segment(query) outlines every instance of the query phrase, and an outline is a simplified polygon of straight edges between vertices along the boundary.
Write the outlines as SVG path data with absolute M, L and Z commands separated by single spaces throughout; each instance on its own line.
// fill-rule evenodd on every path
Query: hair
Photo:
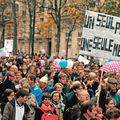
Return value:
M 7 72 L 7 77 L 9 76 L 13 76 L 11 75 L 14 74 L 14 72 L 10 71 Z
M 67 75 L 64 73 L 60 72 L 58 75 L 58 79 L 62 79 L 60 78 L 65 77 L 67 78 Z
M 36 80 L 36 76 L 33 74 L 31 74 L 27 77 L 29 78 L 33 81 L 34 81 L 35 84 Z
M 16 98 L 19 98 L 21 95 L 21 97 L 28 96 L 30 94 L 25 90 L 21 89 L 17 91 L 19 92 L 16 93 Z
M 21 74 L 22 76 L 22 72 L 21 71 L 17 71 L 16 74 Z
M 95 102 L 91 100 L 88 101 L 84 102 L 83 102 L 81 106 L 81 114 L 84 115 L 82 114 L 87 113 L 87 110 L 92 111 L 93 105 L 95 105 Z
M 110 97 L 107 97 L 105 100 L 105 104 L 108 105 L 111 100 L 114 100 Z
M 81 82 L 77 81 L 75 81 L 72 83 L 71 90 L 75 90 L 82 86 Z
M 22 87 L 30 89 L 30 87 L 29 83 L 25 82 L 22 86 Z
M 55 90 L 57 87 L 57 86 L 61 86 L 63 89 L 63 85 L 60 83 L 56 83 L 54 87 Z
M 57 94 L 55 93 L 59 94 L 59 99 L 61 99 L 61 96 L 59 92 L 55 91 L 54 90 L 51 94 L 51 99 L 53 98 L 54 94 Z
M 23 84 L 27 82 L 27 78 L 23 78 L 18 82 L 22 85 L 21 86 L 23 86 Z
M 106 117 L 107 119 L 118 118 L 120 117 L 120 110 L 114 107 L 115 108 L 109 109 L 106 113 Z
M 46 98 L 50 98 L 51 100 L 51 94 L 45 92 L 44 94 L 43 92 L 42 101 Z
M 1 97 L 1 101 L 6 102 L 8 101 L 8 98 L 7 97 L 13 92 L 15 92 L 11 89 L 6 89 L 3 93 Z

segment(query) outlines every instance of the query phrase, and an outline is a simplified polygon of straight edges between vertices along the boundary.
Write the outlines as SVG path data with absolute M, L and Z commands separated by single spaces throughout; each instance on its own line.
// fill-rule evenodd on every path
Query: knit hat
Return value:
M 48 78 L 46 74 L 45 76 L 44 76 L 38 80 L 40 81 L 38 82 L 48 83 Z
M 107 82 L 111 84 L 117 84 L 118 83 L 117 79 L 113 78 L 108 78 Z

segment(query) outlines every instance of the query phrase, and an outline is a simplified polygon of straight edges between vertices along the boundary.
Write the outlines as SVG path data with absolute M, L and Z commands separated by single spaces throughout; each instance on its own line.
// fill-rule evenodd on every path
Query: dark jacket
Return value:
M 3 113 L 2 120 L 15 120 L 15 112 L 16 114 L 15 105 L 15 99 L 12 100 L 6 104 L 5 108 Z M 23 120 L 32 120 L 29 113 L 30 111 L 29 106 L 26 104 L 24 104 L 25 110 L 23 118 Z
M 68 118 L 66 114 L 66 110 L 76 104 L 77 104 L 77 102 L 78 100 L 73 91 L 71 91 L 71 92 L 65 95 L 64 98 L 63 102 L 65 105 L 65 109 L 63 115 L 64 120 L 68 120 Z M 68 113 L 68 112 L 67 111 L 67 113 Z
M 79 120 L 80 119 L 81 111 L 81 105 L 82 104 L 78 103 L 77 104 L 65 110 L 67 111 L 64 111 L 64 119 L 67 120 Z
M 73 106 L 73 105 L 77 104 L 78 99 L 77 98 L 73 91 L 71 91 L 71 92 L 66 94 L 64 97 L 63 103 L 66 105 L 65 108 L 66 109 Z
M 13 82 L 6 79 L 6 80 L 3 81 L 0 85 L 0 97 L 4 91 L 9 88 L 9 89 L 13 89 L 11 90 L 16 91 L 15 86 Z

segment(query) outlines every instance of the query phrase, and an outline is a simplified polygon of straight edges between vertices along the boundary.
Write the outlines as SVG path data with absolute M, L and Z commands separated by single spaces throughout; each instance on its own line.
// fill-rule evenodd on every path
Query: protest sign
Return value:
M 113 16 L 102 13 L 99 13 L 90 11 L 86 11 L 85 19 L 83 28 L 82 37 L 81 43 L 80 54 L 93 56 L 95 57 L 108 58 L 106 59 L 110 58 L 114 60 L 120 60 L 120 18 L 118 17 Z
M 80 62 L 82 62 L 86 65 L 89 64 L 90 61 L 84 57 L 80 55 L 78 58 L 79 63 Z
M 13 40 L 11 39 L 5 39 L 4 46 L 4 50 L 7 52 L 13 52 Z
M 4 50 L 4 48 L 1 48 L 0 51 L 0 57 L 9 57 L 9 53 Z

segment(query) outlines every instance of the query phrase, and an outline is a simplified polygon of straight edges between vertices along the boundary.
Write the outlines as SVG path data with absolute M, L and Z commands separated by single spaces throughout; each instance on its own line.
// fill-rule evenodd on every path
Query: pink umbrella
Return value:
M 118 72 L 120 72 L 120 61 L 113 61 L 109 62 L 103 65 L 102 70 L 107 73 Z

